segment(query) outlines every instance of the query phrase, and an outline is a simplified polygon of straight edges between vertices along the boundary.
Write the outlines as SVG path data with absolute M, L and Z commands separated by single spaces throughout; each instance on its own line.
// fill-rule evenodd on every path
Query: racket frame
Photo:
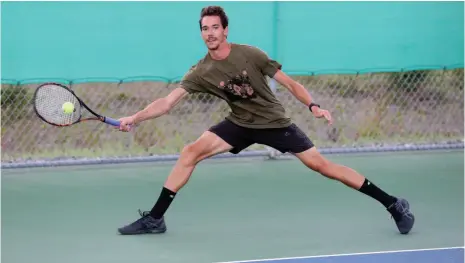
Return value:
M 34 111 L 39 118 L 45 122 L 51 125 L 61 127 L 65 127 L 73 125 L 81 122 L 93 120 L 97 120 L 114 126 L 119 126 L 119 121 L 102 115 L 98 114 L 89 107 L 77 96 L 75 92 L 66 86 L 62 84 L 53 82 L 48 82 L 42 84 L 37 87 L 34 93 L 33 100 Z M 40 115 L 37 109 L 36 104 L 36 100 L 38 91 L 48 85 L 52 85 L 60 87 L 65 89 L 71 93 L 75 97 L 79 103 L 81 107 L 83 107 L 95 116 L 91 117 L 82 118 L 82 111 L 80 115 L 79 113 L 79 118 L 74 122 L 67 124 L 59 124 L 47 121 L 45 118 Z

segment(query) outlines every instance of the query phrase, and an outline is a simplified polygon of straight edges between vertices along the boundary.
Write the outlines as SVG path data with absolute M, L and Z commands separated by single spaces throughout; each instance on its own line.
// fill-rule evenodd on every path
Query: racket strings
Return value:
M 62 87 L 57 86 L 53 85 L 47 85 L 38 89 L 36 94 L 35 101 L 35 105 L 37 112 L 42 118 L 48 122 L 58 125 L 69 125 L 79 120 L 81 113 L 81 109 L 80 104 L 76 97 L 68 90 Z M 62 107 L 65 102 L 69 102 L 73 103 L 74 107 L 74 111 L 71 113 L 65 113 Z

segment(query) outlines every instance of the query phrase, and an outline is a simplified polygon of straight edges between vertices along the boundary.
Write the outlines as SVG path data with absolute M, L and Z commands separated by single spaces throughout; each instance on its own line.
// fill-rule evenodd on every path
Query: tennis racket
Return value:
M 34 109 L 39 118 L 51 125 L 62 127 L 69 126 L 86 121 L 95 120 L 103 122 L 113 126 L 120 126 L 120 121 L 98 114 L 91 109 L 70 89 L 62 84 L 54 83 L 45 83 L 37 87 L 33 97 Z M 73 112 L 67 113 L 63 110 L 63 105 L 67 102 L 71 102 L 74 106 Z M 91 113 L 93 116 L 84 118 L 82 116 L 84 109 Z

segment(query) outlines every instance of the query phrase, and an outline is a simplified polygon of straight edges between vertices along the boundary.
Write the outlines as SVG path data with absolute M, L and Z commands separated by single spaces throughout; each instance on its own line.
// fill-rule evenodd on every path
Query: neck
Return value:
M 208 51 L 211 57 L 215 60 L 221 60 L 227 58 L 230 53 L 231 49 L 231 45 L 228 42 L 224 41 L 216 50 L 210 50 Z

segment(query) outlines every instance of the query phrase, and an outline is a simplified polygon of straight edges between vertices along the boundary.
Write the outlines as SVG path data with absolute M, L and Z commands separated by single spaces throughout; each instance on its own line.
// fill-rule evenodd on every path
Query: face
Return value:
M 217 50 L 221 43 L 225 42 L 228 30 L 223 28 L 221 22 L 220 17 L 216 16 L 206 16 L 202 18 L 202 25 L 201 32 L 202 38 L 207 46 L 209 50 Z

